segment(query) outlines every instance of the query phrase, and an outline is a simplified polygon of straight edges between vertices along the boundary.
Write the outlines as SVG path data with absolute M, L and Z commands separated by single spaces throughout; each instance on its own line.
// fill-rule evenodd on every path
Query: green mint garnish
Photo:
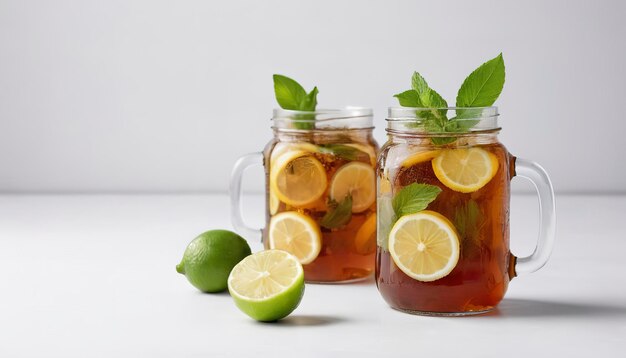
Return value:
M 476 201 L 471 199 L 464 204 L 457 207 L 455 211 L 454 221 L 454 225 L 458 232 L 461 240 L 462 252 L 465 257 L 474 257 L 480 254 L 480 231 L 485 223 L 484 219 L 484 215 Z
M 456 102 L 456 107 L 484 107 L 491 106 L 499 96 L 502 91 L 505 80 L 505 68 L 502 54 L 500 54 L 492 60 L 486 62 L 476 69 L 466 78 L 458 92 Z
M 456 228 L 462 239 L 478 239 L 478 233 L 483 221 L 483 215 L 479 206 L 475 200 L 471 199 L 463 205 L 458 206 L 455 211 L 454 222 Z
M 433 185 L 413 183 L 401 189 L 394 197 L 392 202 L 392 206 L 396 216 L 398 218 L 402 216 L 415 213 L 425 209 L 431 202 L 435 200 L 438 195 L 442 190 L 438 187 Z
M 505 77 L 505 68 L 502 53 L 495 58 L 488 61 L 475 70 L 466 78 L 458 92 L 456 102 L 456 107 L 484 107 L 491 106 L 499 96 L 503 88 Z M 454 118 L 449 119 L 445 110 L 418 111 L 417 116 L 422 119 L 421 125 L 430 133 L 453 133 L 466 132 L 478 123 L 478 120 L 470 119 L 481 114 L 476 111 L 466 110 L 457 110 Z M 395 95 L 401 106 L 407 107 L 430 108 L 438 108 L 447 107 L 447 103 L 437 92 L 433 90 L 419 73 L 415 72 L 412 78 L 412 89 Z M 432 142 L 437 145 L 447 144 L 456 141 L 455 137 L 433 137 Z
M 369 162 L 369 155 L 366 153 L 354 147 L 346 145 L 340 144 L 326 144 L 324 145 L 320 145 L 319 149 L 321 153 L 330 154 L 351 161 L 359 160 Z
M 282 75 L 274 74 L 273 76 L 275 96 L 278 103 L 283 109 L 291 110 L 312 112 L 316 110 L 318 89 L 315 86 L 312 91 L 308 93 L 305 90 L 299 83 L 292 79 Z M 313 114 L 304 113 L 299 115 L 296 119 L 307 120 L 309 121 L 296 122 L 294 123 L 296 128 L 301 129 L 311 129 L 314 127 L 314 123 L 312 122 L 315 118 Z
M 328 229 L 338 228 L 343 226 L 347 224 L 351 219 L 352 213 L 352 195 L 348 195 L 339 203 L 333 200 L 332 199 L 329 203 L 330 210 L 326 212 L 324 216 L 321 220 L 320 225 Z
M 384 195 L 377 199 L 377 216 L 379 224 L 377 226 L 377 244 L 386 251 L 388 251 L 388 240 L 390 232 L 394 224 L 398 220 L 393 208 L 393 201 L 391 197 Z

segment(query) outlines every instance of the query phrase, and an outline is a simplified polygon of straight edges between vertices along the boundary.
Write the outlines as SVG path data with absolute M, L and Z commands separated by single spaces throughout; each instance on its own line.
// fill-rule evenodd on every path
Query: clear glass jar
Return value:
M 381 149 L 377 166 L 378 236 L 376 266 L 376 282 L 380 293 L 392 308 L 416 314 L 437 315 L 461 315 L 482 313 L 493 309 L 503 298 L 510 280 L 518 274 L 535 271 L 544 265 L 550 255 L 555 235 L 555 209 L 553 190 L 547 173 L 537 164 L 512 156 L 498 140 L 498 112 L 496 107 L 422 109 L 401 107 L 389 109 L 387 133 L 388 140 Z M 537 188 L 540 200 L 541 226 L 537 249 L 531 256 L 518 259 L 509 251 L 509 220 L 510 180 L 517 175 L 530 179 Z M 434 128 L 447 128 L 445 133 Z
M 372 110 L 364 108 L 347 108 L 336 110 L 319 110 L 315 112 L 304 112 L 276 109 L 273 118 L 273 137 L 262 152 L 244 157 L 235 165 L 231 187 L 233 225 L 237 231 L 245 235 L 258 235 L 259 230 L 248 228 L 243 222 L 239 205 L 241 174 L 248 165 L 262 160 L 265 168 L 266 218 L 266 227 L 261 230 L 264 247 L 288 250 L 301 259 L 307 282 L 345 282 L 363 279 L 373 274 L 376 245 L 375 184 L 375 172 L 377 145 L 372 135 Z M 313 249 L 305 245 L 304 252 L 298 246 L 298 230 L 308 230 L 305 239 L 310 240 L 310 232 L 319 237 L 318 247 Z M 285 228 L 281 221 L 286 218 L 301 222 L 305 229 Z M 279 238 L 275 233 L 282 230 L 287 238 Z

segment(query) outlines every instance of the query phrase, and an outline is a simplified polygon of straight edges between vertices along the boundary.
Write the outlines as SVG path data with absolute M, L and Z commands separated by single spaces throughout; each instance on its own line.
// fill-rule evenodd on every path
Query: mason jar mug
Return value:
M 234 228 L 245 237 L 250 238 L 261 236 L 265 247 L 285 250 L 296 256 L 304 266 L 305 281 L 322 283 L 345 282 L 363 279 L 373 274 L 376 248 L 376 213 L 375 172 L 377 145 L 372 135 L 372 110 L 364 108 L 345 108 L 336 110 L 320 110 L 313 112 L 305 112 L 275 109 L 272 121 L 273 136 L 262 153 L 255 153 L 244 156 L 235 164 L 231 180 L 231 215 Z M 263 229 L 250 228 L 244 223 L 241 212 L 241 185 L 242 173 L 248 166 L 262 163 L 265 169 L 266 225 Z
M 502 299 L 512 277 L 538 270 L 548 261 L 555 237 L 555 203 L 552 185 L 546 172 L 536 163 L 512 156 L 499 141 L 498 111 L 496 107 L 423 109 L 402 107 L 389 109 L 387 124 L 388 141 L 381 148 L 377 168 L 378 236 L 376 262 L 376 281 L 379 292 L 392 308 L 416 314 L 437 315 L 462 315 L 482 313 L 492 310 Z M 516 176 L 527 178 L 535 185 L 539 197 L 540 231 L 537 245 L 533 255 L 518 258 L 509 251 L 509 220 L 510 180 Z

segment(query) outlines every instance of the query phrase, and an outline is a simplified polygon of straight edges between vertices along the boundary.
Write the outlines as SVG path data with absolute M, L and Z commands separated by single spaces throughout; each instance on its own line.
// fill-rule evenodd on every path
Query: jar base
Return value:
M 452 312 L 441 312 L 423 311 L 406 309 L 391 307 L 393 309 L 405 313 L 422 316 L 447 317 L 459 317 L 480 315 L 485 314 L 491 312 L 495 309 L 495 305 L 494 307 L 489 307 L 479 310 L 474 311 Z
M 351 284 L 369 280 L 372 278 L 373 274 L 371 274 L 366 276 L 344 280 L 332 281 L 310 280 L 309 280 L 305 278 L 305 283 L 310 284 L 332 285 Z

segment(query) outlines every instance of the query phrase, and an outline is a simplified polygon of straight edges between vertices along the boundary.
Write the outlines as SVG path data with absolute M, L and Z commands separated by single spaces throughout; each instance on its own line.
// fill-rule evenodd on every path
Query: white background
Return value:
M 625 2 L 616 1 L 304 1 L 45 1 L 0 0 L 0 192 L 171 192 L 226 191 L 231 166 L 240 154 L 260 150 L 271 137 L 269 117 L 274 106 L 271 73 L 283 73 L 297 79 L 308 89 L 318 85 L 320 106 L 361 105 L 375 108 L 376 138 L 383 143 L 385 107 L 396 104 L 391 95 L 408 88 L 412 71 L 417 70 L 451 103 L 459 85 L 474 68 L 503 51 L 508 79 L 499 102 L 503 141 L 513 153 L 541 162 L 551 174 L 558 192 L 626 192 L 626 169 L 623 161 L 626 120 L 621 107 L 626 97 Z M 261 176 L 257 170 L 256 188 L 260 188 Z

